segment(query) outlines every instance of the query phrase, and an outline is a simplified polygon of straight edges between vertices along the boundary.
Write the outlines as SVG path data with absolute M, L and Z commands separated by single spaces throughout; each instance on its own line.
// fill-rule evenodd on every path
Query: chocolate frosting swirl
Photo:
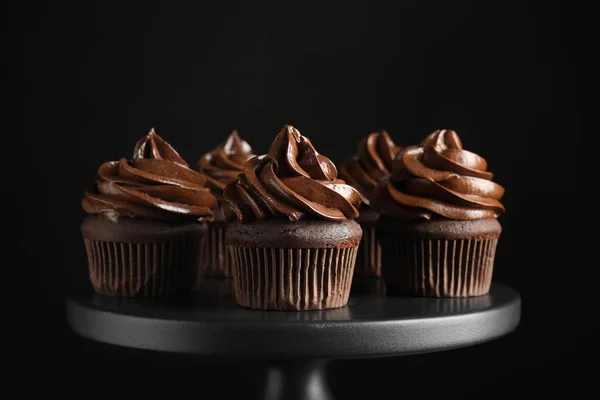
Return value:
M 492 181 L 493 174 L 487 171 L 487 161 L 476 154 L 465 150 L 456 132 L 452 130 L 437 130 L 426 137 L 420 145 L 408 147 L 401 151 L 394 162 L 394 169 L 389 182 L 377 188 L 372 201 L 375 208 L 384 216 L 404 220 L 430 219 L 435 216 L 455 220 L 472 220 L 488 218 L 496 218 L 506 211 L 500 201 L 504 193 L 504 188 Z
M 401 148 L 395 144 L 386 131 L 370 133 L 367 137 L 361 139 L 358 144 L 357 153 L 340 164 L 340 178 L 357 189 L 363 196 L 363 203 L 370 206 L 370 196 L 375 188 L 380 184 L 384 183 L 391 175 L 392 163 Z
M 119 217 L 129 217 L 151 219 L 165 221 L 212 221 L 212 208 L 216 203 L 216 199 L 205 186 L 206 178 L 198 172 L 192 170 L 179 154 L 152 129 L 147 135 L 139 140 L 135 146 L 132 161 L 124 159 L 103 163 L 98 170 L 99 179 L 93 184 L 86 188 L 82 204 L 85 211 L 91 214 L 102 214 L 115 222 Z
M 207 180 L 207 185 L 218 200 L 223 200 L 222 193 L 228 183 L 235 181 L 242 170 L 244 163 L 253 156 L 252 150 L 249 144 L 240 138 L 235 129 L 226 140 L 218 145 L 215 149 L 203 155 L 198 161 L 196 165 L 196 170 L 206 176 Z
M 224 193 L 225 202 L 223 208 L 228 219 L 236 218 L 241 221 L 271 217 L 285 216 L 294 222 L 305 218 L 314 218 L 334 221 L 348 219 L 357 217 L 362 195 L 358 191 L 337 177 L 337 169 L 329 159 L 316 151 L 309 139 L 303 136 L 293 126 L 285 125 L 272 144 L 268 154 L 251 158 L 244 164 L 243 172 L 236 181 L 229 183 L 226 187 Z

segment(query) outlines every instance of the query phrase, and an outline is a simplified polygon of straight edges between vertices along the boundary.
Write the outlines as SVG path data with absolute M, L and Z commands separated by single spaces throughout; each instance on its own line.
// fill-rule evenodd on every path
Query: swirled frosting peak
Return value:
M 82 204 L 85 211 L 91 214 L 101 214 L 112 220 L 116 220 L 121 217 L 130 217 L 151 219 L 165 221 L 176 221 L 212 220 L 212 208 L 216 203 L 216 199 L 205 186 L 206 178 L 198 172 L 192 170 L 176 151 L 153 130 L 136 143 L 132 160 L 122 158 L 118 161 L 104 162 L 98 170 L 99 179 L 93 184 L 86 188 Z
M 360 140 L 358 146 L 356 154 L 342 162 L 340 166 L 340 177 L 358 190 L 364 196 L 363 201 L 366 205 L 370 205 L 370 195 L 377 186 L 389 178 L 391 174 L 392 164 L 395 157 L 402 148 L 397 146 L 386 131 L 372 133 Z
M 419 146 L 407 147 L 400 152 L 394 162 L 393 173 L 388 183 L 377 188 L 373 200 L 374 206 L 381 215 L 404 220 L 429 219 L 436 217 L 458 220 L 471 220 L 497 217 L 506 211 L 500 201 L 504 193 L 504 187 L 492 182 L 493 174 L 487 170 L 487 161 L 480 156 L 464 149 L 458 134 L 452 130 L 437 130 L 427 136 Z
M 222 193 L 228 183 L 235 180 L 242 171 L 243 164 L 253 156 L 251 147 L 248 143 L 240 138 L 235 129 L 226 140 L 218 145 L 215 149 L 203 155 L 198 161 L 196 165 L 196 170 L 205 175 L 208 181 L 207 184 L 217 199 L 222 199 Z
M 283 216 L 292 221 L 297 221 L 306 218 L 315 218 L 335 221 L 357 217 L 362 195 L 358 191 L 337 177 L 337 170 L 334 164 L 326 157 L 318 153 L 308 138 L 301 135 L 299 131 L 287 124 L 277 136 L 271 146 L 268 154 L 251 158 L 244 164 L 243 171 L 237 180 L 228 184 L 224 192 L 225 203 L 223 207 L 226 216 L 230 219 L 236 218 L 242 221 Z

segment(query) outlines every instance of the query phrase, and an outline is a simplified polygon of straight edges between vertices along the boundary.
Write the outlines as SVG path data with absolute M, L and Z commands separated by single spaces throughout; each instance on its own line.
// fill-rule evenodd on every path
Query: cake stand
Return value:
M 95 294 L 91 291 L 74 294 L 67 301 L 68 323 L 78 335 L 101 342 L 140 349 L 211 356 L 251 357 L 258 362 L 266 360 L 268 367 L 262 397 L 266 399 L 304 399 L 319 400 L 332 398 L 324 375 L 326 360 L 333 359 L 397 356 L 447 350 L 474 345 L 498 338 L 514 330 L 519 323 L 521 302 L 518 292 L 500 283 L 493 283 L 489 294 L 481 297 L 444 299 L 385 297 L 383 281 L 375 278 L 355 280 L 349 303 L 346 307 L 322 311 L 294 312 L 262 311 L 245 309 L 236 305 L 229 279 L 206 279 L 197 294 L 184 298 L 165 300 L 154 300 L 108 297 Z

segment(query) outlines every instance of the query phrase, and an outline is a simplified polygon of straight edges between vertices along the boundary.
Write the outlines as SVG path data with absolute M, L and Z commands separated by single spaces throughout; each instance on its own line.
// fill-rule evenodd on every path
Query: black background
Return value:
M 195 395 L 220 390 L 223 398 L 252 392 L 261 375 L 246 362 L 150 354 L 89 342 L 71 333 L 65 323 L 64 298 L 70 287 L 87 285 L 86 257 L 79 230 L 83 186 L 95 178 L 99 163 L 131 155 L 135 142 L 153 127 L 191 163 L 235 130 L 262 154 L 285 123 L 293 124 L 325 155 L 337 162 L 355 150 L 358 139 L 375 130 L 386 129 L 399 145 L 415 144 L 436 128 L 452 128 L 458 132 L 466 148 L 486 157 L 498 183 L 504 185 L 507 213 L 499 219 L 504 228 L 497 255 L 494 279 L 515 287 L 523 297 L 523 320 L 517 332 L 495 342 L 445 353 L 389 359 L 336 361 L 328 369 L 332 387 L 338 398 L 393 398 L 413 389 L 422 395 L 558 390 L 561 385 L 572 385 L 571 391 L 591 383 L 592 372 L 577 361 L 579 356 L 590 352 L 595 327 L 581 321 L 592 314 L 594 300 L 593 267 L 597 267 L 591 237 L 580 226 L 595 198 L 581 201 L 584 114 L 594 110 L 588 99 L 598 86 L 585 75 L 597 70 L 592 57 L 598 46 L 592 30 L 596 16 L 588 2 L 458 2 L 404 1 L 393 5 L 371 2 L 189 2 L 141 2 L 136 5 L 109 1 L 21 3 L 6 10 L 8 62 L 3 67 L 9 102 L 18 107 L 6 114 L 16 122 L 4 128 L 4 152 L 12 171 L 3 190 L 19 238 L 12 248 L 24 277 L 8 278 L 3 284 L 16 293 L 9 304 L 13 339 L 6 347 L 9 357 L 1 357 L 18 374 L 24 367 L 45 383 L 46 393 L 97 398 L 129 393 L 144 398 L 174 390 Z

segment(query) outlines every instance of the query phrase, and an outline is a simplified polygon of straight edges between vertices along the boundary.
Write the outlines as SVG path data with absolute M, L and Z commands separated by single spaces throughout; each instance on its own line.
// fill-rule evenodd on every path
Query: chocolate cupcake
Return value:
M 231 260 L 225 244 L 225 238 L 227 222 L 223 215 L 221 205 L 223 198 L 223 191 L 228 183 L 235 181 L 241 172 L 244 163 L 253 156 L 251 146 L 239 137 L 235 129 L 226 140 L 218 145 L 215 149 L 203 155 L 196 164 L 196 170 L 206 176 L 208 186 L 218 202 L 213 209 L 214 221 L 208 225 L 208 235 L 203 252 L 203 257 L 201 261 L 199 277 L 203 275 L 208 276 L 220 276 L 231 277 L 232 273 Z
M 355 188 L 362 194 L 363 198 L 359 216 L 356 220 L 360 224 L 363 231 L 363 236 L 358 252 L 354 273 L 356 277 L 381 277 L 381 248 L 376 233 L 375 224 L 380 215 L 370 207 L 370 197 L 376 187 L 389 179 L 391 172 L 392 162 L 401 148 L 394 143 L 386 131 L 372 133 L 359 141 L 356 154 L 350 157 L 340 164 L 339 177 Z
M 212 220 L 212 208 L 216 203 L 216 199 L 205 186 L 207 179 L 202 175 L 192 170 L 172 147 L 153 131 L 138 141 L 131 160 L 122 159 L 102 164 L 98 170 L 99 179 L 85 190 L 82 206 L 89 215 L 84 220 L 81 227 L 87 251 L 90 277 L 94 290 L 98 293 L 109 295 L 151 297 L 189 292 L 194 287 L 201 248 L 207 232 L 206 221 Z
M 243 172 L 236 181 L 228 184 L 224 192 L 224 213 L 228 219 L 238 219 L 229 225 L 226 241 L 234 261 L 233 265 L 234 289 L 238 304 L 246 308 L 273 310 L 318 310 L 342 307 L 347 304 L 358 246 L 362 235 L 361 227 L 352 219 L 357 217 L 361 199 L 361 193 L 338 178 L 336 167 L 328 158 L 319 154 L 308 139 L 287 124 L 272 143 L 268 154 L 252 158 L 244 164 Z
M 501 233 L 501 226 L 496 218 L 506 211 L 500 201 L 504 193 L 504 188 L 492 181 L 493 174 L 487 171 L 487 162 L 480 156 L 464 149 L 457 133 L 451 130 L 437 130 L 429 135 L 419 146 L 407 147 L 401 151 L 395 161 L 393 173 L 388 183 L 375 190 L 371 203 L 381 215 L 377 227 L 383 253 L 383 274 L 389 294 L 435 297 L 456 297 L 477 296 L 487 294 L 491 283 L 496 246 Z

